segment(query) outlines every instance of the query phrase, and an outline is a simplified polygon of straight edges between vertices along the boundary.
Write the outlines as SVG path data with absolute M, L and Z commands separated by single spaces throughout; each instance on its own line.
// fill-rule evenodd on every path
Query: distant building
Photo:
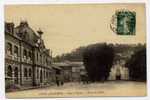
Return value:
M 66 62 L 61 62 L 57 63 L 54 63 L 54 65 L 60 68 L 61 68 L 62 72 L 61 70 L 61 73 L 64 77 L 64 82 L 68 82 L 72 81 L 72 66 Z
M 127 67 L 125 67 L 125 65 L 120 63 L 118 60 L 117 64 L 116 62 L 111 69 L 111 71 L 110 71 L 108 80 L 125 80 L 129 80 L 129 71 Z M 118 78 L 119 75 L 119 79 Z
M 5 75 L 6 83 L 11 80 L 13 84 L 16 84 L 22 86 L 38 86 L 46 84 L 51 83 L 51 77 L 54 72 L 52 66 L 51 68 L 52 58 L 51 51 L 45 47 L 44 40 L 43 42 L 42 36 L 43 32 L 40 30 L 39 30 L 36 32 L 32 30 L 29 25 L 26 21 L 22 21 L 17 27 L 12 23 L 5 23 Z
M 84 67 L 83 62 L 70 62 L 70 64 L 72 67 L 72 80 L 76 82 L 79 81 L 81 81 L 81 75 L 86 74 L 85 65 Z
M 54 65 L 59 67 L 63 70 L 64 80 L 66 82 L 71 82 L 69 81 L 73 82 L 77 82 L 81 80 L 80 74 L 81 76 L 81 74 L 85 74 L 86 73 L 85 68 L 83 65 L 83 62 L 75 62 L 69 61 L 65 61 L 63 62 L 53 63 L 56 64 Z
M 129 69 L 125 66 L 125 62 L 129 59 L 130 59 L 132 54 L 133 54 L 133 51 L 126 51 L 122 53 L 118 53 L 115 55 L 114 62 L 109 74 L 108 80 L 117 80 L 117 76 L 120 76 L 120 80 L 129 80 Z

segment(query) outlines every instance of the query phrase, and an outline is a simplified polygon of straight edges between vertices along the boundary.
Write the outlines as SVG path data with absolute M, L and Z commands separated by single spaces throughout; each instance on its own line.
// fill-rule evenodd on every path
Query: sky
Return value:
M 63 53 L 67 53 L 80 46 L 85 46 L 91 44 L 104 42 L 111 43 L 132 44 L 141 43 L 145 43 L 146 41 L 146 26 L 145 5 L 143 4 L 55 4 L 51 5 L 46 4 L 48 5 L 5 5 L 5 21 L 8 22 L 14 22 L 16 26 L 19 25 L 20 21 L 24 20 L 28 21 L 29 26 L 35 31 L 36 31 L 40 28 L 44 33 L 42 37 L 47 48 L 52 50 L 53 54 L 53 56 L 60 55 Z M 126 9 L 130 11 L 135 11 L 136 13 L 136 35 L 132 36 L 130 35 L 122 36 L 118 35 L 111 30 L 110 25 L 112 17 L 115 13 L 116 10 L 120 10 L 121 9 Z

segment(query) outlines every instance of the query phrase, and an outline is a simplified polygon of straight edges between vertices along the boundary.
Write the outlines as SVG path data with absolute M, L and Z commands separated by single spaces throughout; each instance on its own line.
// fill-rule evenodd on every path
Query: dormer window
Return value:
M 14 33 L 14 24 L 12 23 L 5 23 L 5 32 L 12 34 Z
M 27 27 L 28 26 L 28 22 L 26 21 L 21 21 L 20 24 L 21 27 Z

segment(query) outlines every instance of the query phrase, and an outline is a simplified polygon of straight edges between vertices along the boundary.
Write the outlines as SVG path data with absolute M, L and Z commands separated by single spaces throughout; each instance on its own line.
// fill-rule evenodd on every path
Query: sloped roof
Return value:
M 63 61 L 65 62 L 60 62 L 54 63 L 54 65 L 62 67 L 60 66 L 64 66 L 65 67 L 66 66 L 67 67 L 71 66 L 69 67 L 75 67 L 73 66 L 79 67 L 83 65 L 83 62 L 77 62 L 67 61 Z
M 84 64 L 83 63 L 81 60 L 80 62 L 78 61 L 74 62 L 76 61 L 71 62 L 73 61 L 69 62 L 71 65 L 76 65 L 80 66 Z
M 60 62 L 58 63 L 52 63 L 56 66 L 60 66 L 58 67 L 63 66 L 69 66 L 71 65 L 65 62 Z
M 20 24 L 15 28 L 15 32 L 22 40 L 27 42 L 32 45 L 35 45 L 36 42 L 39 37 L 32 29 L 33 28 L 30 28 L 27 22 L 20 22 Z
M 27 43 L 27 44 L 31 44 L 29 45 L 39 48 L 39 50 L 43 50 L 41 51 L 43 52 L 48 55 L 49 55 L 49 51 L 51 51 L 45 47 L 44 40 L 38 35 L 40 34 L 38 34 L 28 25 L 27 21 L 21 21 L 19 25 L 15 27 L 14 23 L 10 22 L 5 22 L 5 33 L 8 33 L 14 37 Z M 10 28 L 14 29 L 13 30 L 13 32 L 10 32 L 9 29 Z
M 62 70 L 60 69 L 63 69 L 58 66 L 53 64 L 51 66 L 52 68 Z

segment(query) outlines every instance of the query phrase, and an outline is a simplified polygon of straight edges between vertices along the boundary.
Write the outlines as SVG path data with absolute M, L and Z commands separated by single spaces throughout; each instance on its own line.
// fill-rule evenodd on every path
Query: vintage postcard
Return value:
M 126 96 L 147 96 L 147 67 L 146 52 L 147 48 L 146 37 L 146 11 L 145 3 L 91 3 L 86 4 L 82 3 L 83 4 L 12 4 L 8 4 L 4 5 L 4 23 L 5 27 L 4 31 L 5 39 L 5 86 L 6 98 L 41 98 L 64 97 L 106 97 L 115 96 L 119 97 Z

